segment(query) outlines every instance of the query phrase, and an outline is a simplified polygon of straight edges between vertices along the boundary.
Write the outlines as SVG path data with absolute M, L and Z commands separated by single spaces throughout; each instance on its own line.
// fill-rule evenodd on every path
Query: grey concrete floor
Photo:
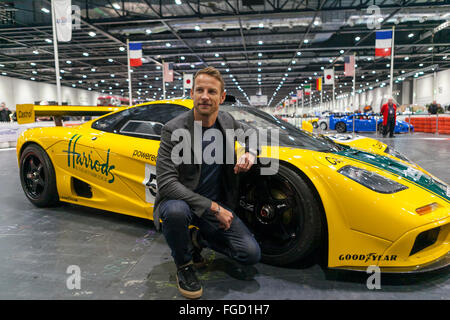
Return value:
M 179 293 L 175 284 L 175 269 L 169 250 L 161 233 L 156 232 L 152 222 L 145 220 L 83 207 L 68 205 L 43 209 L 34 207 L 25 197 L 20 185 L 15 150 L 0 150 L 0 275 L 0 299 L 47 299 L 156 300 L 160 299 L 175 300 L 184 299 Z M 318 253 L 308 261 L 286 268 L 276 267 L 260 263 L 256 265 L 254 280 L 244 281 L 233 278 L 228 271 L 229 262 L 224 256 L 207 249 L 205 255 L 210 262 L 208 268 L 197 272 L 204 286 L 203 299 L 260 300 L 268 299 L 359 300 L 400 300 L 409 299 L 432 300 L 448 300 L 450 291 L 450 268 L 425 274 L 382 274 L 380 290 L 369 290 L 365 284 L 369 275 L 365 273 L 329 270 L 325 267 Z M 412 135 L 398 135 L 392 139 L 381 139 L 446 182 L 450 183 L 450 136 L 417 133 Z M 74 284 L 72 265 L 79 269 L 81 277 L 80 288 L 70 289 L 70 284 Z

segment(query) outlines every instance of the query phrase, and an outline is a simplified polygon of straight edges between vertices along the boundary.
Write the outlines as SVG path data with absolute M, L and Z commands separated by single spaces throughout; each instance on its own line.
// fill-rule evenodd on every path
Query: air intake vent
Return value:
M 81 197 L 90 198 L 92 198 L 92 193 L 91 186 L 88 184 L 78 179 L 74 178 L 72 178 L 73 184 L 74 189 L 76 194 Z
M 440 227 L 438 227 L 433 229 L 420 233 L 417 237 L 410 253 L 410 256 L 434 244 L 437 240 L 440 231 Z

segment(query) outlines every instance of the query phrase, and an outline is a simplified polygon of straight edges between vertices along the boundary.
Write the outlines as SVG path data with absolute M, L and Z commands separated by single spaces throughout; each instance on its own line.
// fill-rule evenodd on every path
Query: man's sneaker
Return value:
M 201 297 L 203 292 L 202 287 L 196 275 L 192 264 L 189 264 L 182 267 L 178 268 L 177 274 L 176 276 L 178 289 L 183 296 L 190 299 L 196 299 Z
M 192 257 L 194 266 L 196 268 L 202 268 L 206 267 L 207 263 L 206 261 L 201 254 L 202 249 L 206 246 L 201 245 L 201 240 L 199 239 L 200 235 L 199 229 L 195 228 L 191 228 L 190 230 L 193 247 Z

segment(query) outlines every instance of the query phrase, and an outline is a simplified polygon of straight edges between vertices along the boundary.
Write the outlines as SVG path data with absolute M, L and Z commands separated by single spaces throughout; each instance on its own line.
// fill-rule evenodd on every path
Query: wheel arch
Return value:
M 325 246 L 325 252 L 328 252 L 328 236 L 329 238 L 328 229 L 328 220 L 325 211 L 322 199 L 317 189 L 311 179 L 301 169 L 294 165 L 288 162 L 283 160 L 279 160 L 280 163 L 298 174 L 305 182 L 308 186 L 312 192 L 319 206 L 320 211 L 322 219 L 322 242 L 321 246 Z M 328 254 L 325 256 L 328 257 Z
M 22 144 L 18 153 L 18 159 L 20 162 L 20 158 L 22 154 L 26 147 L 28 147 L 30 145 L 36 145 L 40 147 L 44 150 L 46 149 L 36 141 L 26 141 L 26 142 Z

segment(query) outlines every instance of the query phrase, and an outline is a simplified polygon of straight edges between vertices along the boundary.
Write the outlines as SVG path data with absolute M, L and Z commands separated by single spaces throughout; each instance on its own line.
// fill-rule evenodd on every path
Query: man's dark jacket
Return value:
M 180 200 L 184 200 L 190 207 L 194 214 L 200 217 L 206 210 L 210 209 L 212 201 L 199 194 L 194 192 L 199 182 L 201 171 L 201 164 L 194 164 L 194 114 L 193 109 L 167 122 L 162 129 L 160 146 L 158 152 L 156 167 L 156 175 L 158 190 L 155 201 L 153 217 L 156 228 L 159 229 L 160 224 L 159 205 L 162 201 L 171 199 Z M 241 129 L 247 134 L 252 133 L 256 135 L 256 131 L 245 124 L 237 121 L 227 112 L 219 111 L 217 121 L 222 132 L 224 143 L 224 158 L 225 160 L 227 150 L 233 152 L 234 163 L 228 164 L 224 162 L 222 174 L 222 178 L 224 194 L 222 196 L 223 203 L 232 210 L 234 210 L 238 201 L 239 193 L 239 175 L 234 174 L 234 167 L 236 162 L 235 145 L 235 139 L 228 139 L 225 130 L 230 129 Z M 172 133 L 178 129 L 185 129 L 191 139 L 190 144 L 191 155 L 190 156 L 191 162 L 178 164 L 174 163 L 171 156 L 173 148 L 182 141 L 171 141 Z M 241 144 L 245 145 L 246 151 L 257 153 L 257 151 L 249 150 L 249 146 L 248 142 L 239 139 Z M 196 163 L 201 162 L 201 159 L 197 159 Z

